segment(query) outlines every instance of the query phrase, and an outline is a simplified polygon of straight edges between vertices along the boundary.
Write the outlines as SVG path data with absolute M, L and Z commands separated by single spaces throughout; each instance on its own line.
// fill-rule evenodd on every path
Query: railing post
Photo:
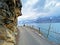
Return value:
M 49 26 L 47 38 L 48 38 L 50 31 L 51 27 L 52 17 L 50 17 L 50 25 Z
M 48 31 L 47 38 L 48 38 L 50 31 L 51 27 L 51 23 L 50 23 Z
M 39 35 L 40 33 L 40 26 L 39 28 Z

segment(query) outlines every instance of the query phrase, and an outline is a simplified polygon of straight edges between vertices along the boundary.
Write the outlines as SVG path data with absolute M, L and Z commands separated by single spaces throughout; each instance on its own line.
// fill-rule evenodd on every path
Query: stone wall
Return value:
M 0 45 L 15 45 L 16 43 L 16 38 L 17 32 L 18 34 L 17 27 L 16 28 L 17 25 L 17 17 L 20 16 L 21 16 L 21 9 L 22 5 L 20 0 L 0 0 Z

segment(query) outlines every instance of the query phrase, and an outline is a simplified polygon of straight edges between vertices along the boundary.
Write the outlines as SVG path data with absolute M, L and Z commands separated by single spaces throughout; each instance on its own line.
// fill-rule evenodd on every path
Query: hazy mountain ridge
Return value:
M 39 17 L 36 21 L 37 22 L 49 23 L 53 23 L 60 22 L 60 16 L 54 16 L 50 17 L 46 17 L 42 18 Z
M 36 19 L 25 19 L 27 20 L 24 19 L 18 22 L 21 23 L 59 23 L 60 21 L 60 16 L 52 16 L 50 17 L 42 17 L 44 18 L 39 17 Z

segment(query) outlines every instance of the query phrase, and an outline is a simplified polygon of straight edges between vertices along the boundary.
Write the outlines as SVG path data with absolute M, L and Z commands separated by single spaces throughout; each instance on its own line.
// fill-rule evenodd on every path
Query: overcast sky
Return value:
M 22 2 L 22 7 L 23 5 L 22 10 L 22 16 L 18 17 L 19 20 L 26 19 L 35 19 L 39 17 L 50 16 L 59 16 L 60 14 L 60 0 L 21 0 Z

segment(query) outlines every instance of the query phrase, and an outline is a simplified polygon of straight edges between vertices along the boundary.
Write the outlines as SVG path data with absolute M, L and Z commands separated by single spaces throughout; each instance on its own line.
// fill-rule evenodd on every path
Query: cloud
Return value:
M 33 6 L 40 0 L 27 0 L 23 5 L 22 9 L 22 13 L 23 15 L 19 18 L 28 18 L 32 19 L 36 14 L 36 13 L 37 12 L 33 11 L 37 9 L 33 9 Z M 23 1 L 24 0 L 22 0 L 22 1 Z
M 56 1 L 52 1 L 48 3 L 47 2 L 44 8 L 47 8 L 45 9 L 49 8 L 49 9 L 54 7 L 56 5 Z
M 39 0 L 29 0 L 27 1 L 25 6 L 31 6 L 35 5 L 38 1 Z
M 60 17 L 59 13 L 60 15 L 60 0 L 22 0 L 23 3 L 22 12 L 23 15 L 18 18 L 19 20 L 26 19 L 35 19 L 39 17 L 50 16 L 55 16 L 59 15 Z
M 58 3 L 54 6 L 59 7 L 60 7 L 60 3 Z
M 45 12 L 42 13 L 47 13 L 43 15 L 50 16 L 60 16 L 60 1 L 54 0 L 46 0 L 46 5 L 45 3 L 44 10 Z

